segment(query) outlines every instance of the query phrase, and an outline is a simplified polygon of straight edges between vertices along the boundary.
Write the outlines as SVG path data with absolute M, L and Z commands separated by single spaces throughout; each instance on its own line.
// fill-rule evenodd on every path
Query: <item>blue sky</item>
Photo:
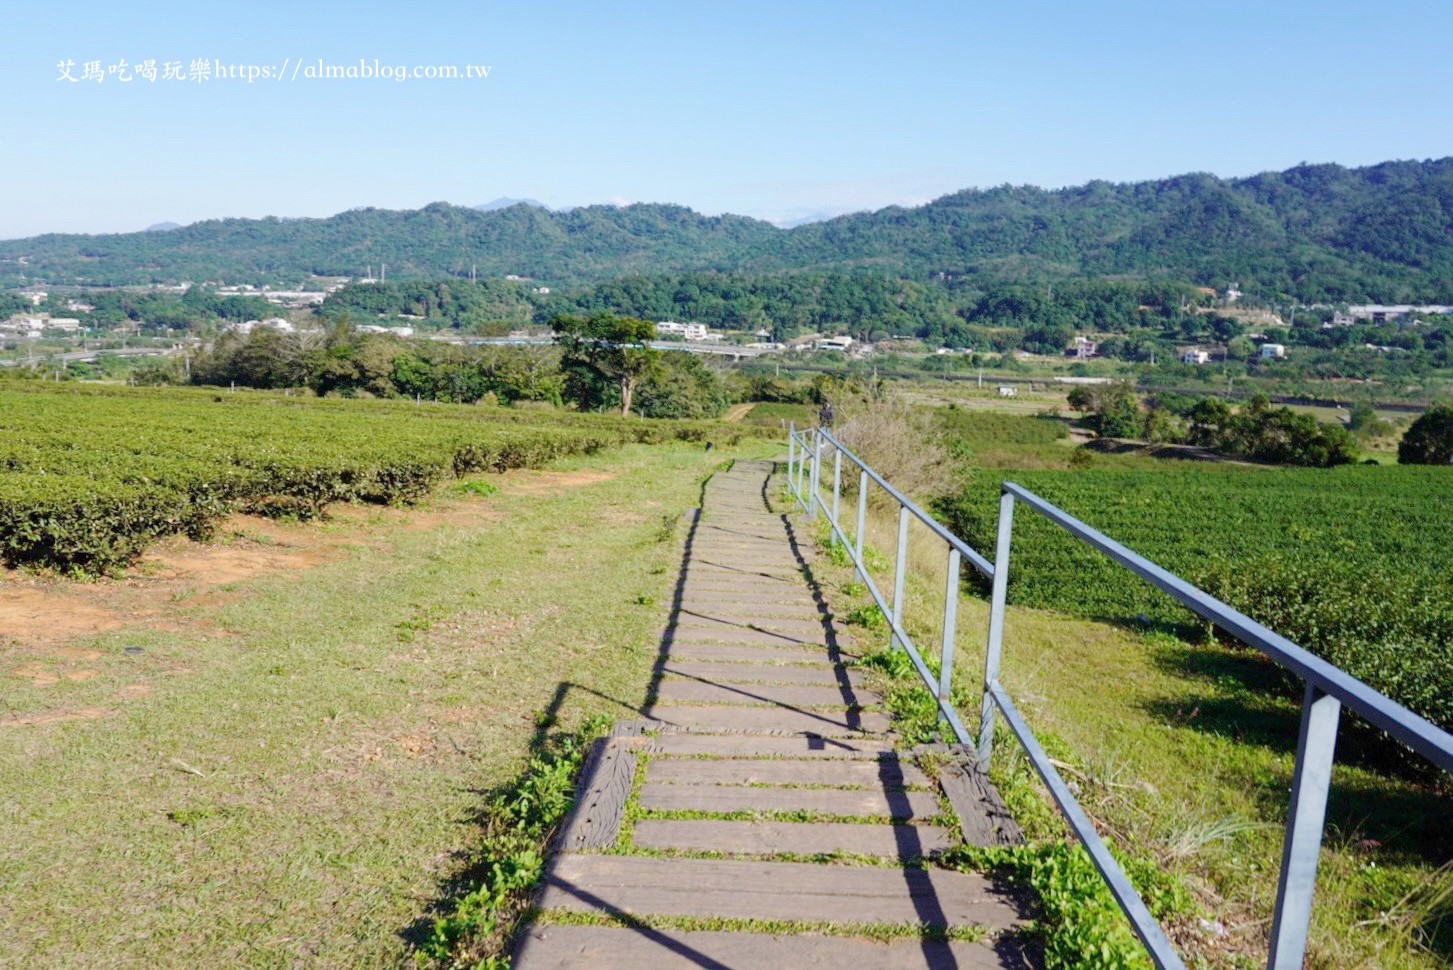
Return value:
M 130 231 L 153 223 L 225 216 L 320 216 L 363 205 L 411 209 L 438 200 L 474 205 L 501 196 L 529 196 L 553 205 L 664 200 L 777 220 L 923 201 L 960 188 L 1008 182 L 1058 186 L 1099 178 L 1131 181 L 1199 170 L 1233 177 L 1308 161 L 1350 164 L 1453 155 L 1453 78 L 1446 69 L 1453 8 L 1446 0 L 1269 0 L 926 2 L 580 2 L 280 3 L 18 3 L 6 16 L 7 54 L 0 64 L 8 136 L 0 165 L 0 238 L 54 231 Z M 239 64 L 290 64 L 489 65 L 484 80 L 154 81 L 57 82 L 60 61 L 135 65 L 199 59 Z

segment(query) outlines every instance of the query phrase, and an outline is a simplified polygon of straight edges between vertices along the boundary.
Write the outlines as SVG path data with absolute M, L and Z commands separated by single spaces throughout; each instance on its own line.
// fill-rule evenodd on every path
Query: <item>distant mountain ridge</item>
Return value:
M 480 204 L 472 207 L 475 211 L 490 212 L 511 207 L 517 205 L 524 205 L 549 211 L 553 211 L 549 206 L 531 198 L 499 197 L 487 203 Z
M 116 284 L 211 280 L 250 282 L 318 275 L 356 276 L 385 262 L 391 279 L 518 274 L 556 285 L 584 284 L 636 275 L 694 272 L 864 271 L 952 285 L 1117 276 L 1178 279 L 1223 289 L 1234 282 L 1253 295 L 1289 294 L 1307 300 L 1453 303 L 1453 157 L 1438 160 L 1388 162 L 1355 170 L 1326 163 L 1232 180 L 1199 173 L 1136 183 L 1095 182 L 1058 190 L 1007 186 L 959 191 L 917 208 L 890 207 L 785 229 L 739 215 L 705 216 L 678 205 L 591 206 L 557 212 L 525 200 L 499 199 L 487 212 L 438 202 L 417 210 L 358 209 L 321 219 L 212 219 L 169 231 L 105 235 L 48 235 L 0 243 L 0 285 L 26 282 Z

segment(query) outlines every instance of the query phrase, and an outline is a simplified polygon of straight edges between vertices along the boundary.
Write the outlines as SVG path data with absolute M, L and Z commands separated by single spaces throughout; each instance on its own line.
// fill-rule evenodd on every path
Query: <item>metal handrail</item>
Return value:
M 934 696 L 940 717 L 946 722 L 960 743 L 970 744 L 972 737 L 950 699 L 948 676 L 951 672 L 959 577 L 958 561 L 965 546 L 894 489 L 887 485 L 880 476 L 845 449 L 825 431 L 815 428 L 814 459 L 806 473 L 799 455 L 806 455 L 807 433 L 800 435 L 793 427 L 789 432 L 789 464 L 788 485 L 799 502 L 815 518 L 821 505 L 817 484 L 820 477 L 821 441 L 835 445 L 833 504 L 826 516 L 834 542 L 841 542 L 853 562 L 856 572 L 889 626 L 890 647 L 901 646 Z M 950 538 L 949 578 L 946 588 L 945 623 L 938 682 L 901 622 L 906 558 L 907 517 L 911 513 L 936 527 L 935 532 Z M 880 484 L 900 502 L 899 543 L 893 602 L 891 606 L 871 576 L 863 559 L 862 543 L 866 501 L 866 481 L 870 479 Z M 838 520 L 838 506 L 841 493 L 841 457 L 846 454 L 861 470 L 857 529 L 852 541 Z M 804 498 L 801 478 L 805 474 L 811 479 L 807 490 L 813 501 Z
M 890 622 L 890 649 L 902 646 L 935 698 L 940 714 L 961 743 L 970 744 L 968 733 L 949 699 L 960 558 L 968 558 L 992 583 L 980 723 L 975 752 L 986 767 L 991 757 L 996 717 L 1001 714 L 1158 968 L 1185 967 L 1019 712 L 999 679 L 1015 503 L 1021 502 L 1083 542 L 1301 678 L 1306 684 L 1268 963 L 1275 970 L 1292 970 L 1302 966 L 1341 709 L 1344 705 L 1442 769 L 1453 773 L 1453 736 L 1360 681 L 1014 483 L 1002 485 L 994 561 L 990 563 L 899 492 L 824 429 L 795 430 L 789 427 L 788 488 L 812 519 L 825 510 L 820 488 L 823 443 L 833 448 L 832 507 L 826 514 L 834 542 L 842 542 L 873 600 Z M 949 546 L 940 674 L 936 682 L 902 625 L 909 517 L 917 518 Z M 899 504 L 898 546 L 891 607 L 867 572 L 862 549 L 868 481 L 876 483 Z M 857 527 L 852 542 L 838 520 L 843 455 L 860 470 Z
M 1008 534 L 1012 527 L 1012 503 L 1021 502 L 1099 552 L 1167 594 L 1187 608 L 1303 679 L 1305 691 L 1268 962 L 1275 970 L 1293 970 L 1303 963 L 1341 709 L 1343 705 L 1443 770 L 1453 772 L 1453 736 L 1350 675 L 1108 537 L 1015 483 L 1007 482 L 1002 485 L 999 541 L 1003 552 L 995 561 L 1007 575 Z M 980 755 L 992 740 L 992 720 L 985 719 L 990 738 L 981 724 Z M 995 581 L 995 608 L 1001 609 Z M 997 661 L 991 677 L 997 685 Z

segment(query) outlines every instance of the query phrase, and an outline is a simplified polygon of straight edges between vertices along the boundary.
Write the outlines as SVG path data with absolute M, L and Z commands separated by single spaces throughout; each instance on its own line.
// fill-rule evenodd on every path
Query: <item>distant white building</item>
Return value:
M 1186 364 L 1201 365 L 1209 363 L 1211 356 L 1209 352 L 1196 348 L 1191 348 L 1184 351 L 1181 356 L 1181 361 Z
M 1426 314 L 1446 314 L 1453 313 L 1453 306 L 1439 305 L 1360 305 L 1348 307 L 1348 316 L 1357 320 L 1369 320 L 1374 323 L 1384 323 L 1394 321 L 1415 312 Z
M 677 335 L 688 341 L 703 341 L 708 339 L 709 328 L 705 324 L 695 323 L 681 323 L 673 321 L 662 321 L 655 324 L 655 332 L 657 336 L 672 335 Z
M 1286 349 L 1285 345 L 1274 343 L 1267 343 L 1260 346 L 1260 357 L 1264 359 L 1283 359 L 1286 355 Z
M 822 351 L 847 352 L 855 342 L 851 336 L 823 337 L 815 340 L 813 346 L 815 350 Z
M 75 318 L 51 318 L 43 323 L 45 329 L 67 332 L 77 332 L 80 328 L 80 321 Z

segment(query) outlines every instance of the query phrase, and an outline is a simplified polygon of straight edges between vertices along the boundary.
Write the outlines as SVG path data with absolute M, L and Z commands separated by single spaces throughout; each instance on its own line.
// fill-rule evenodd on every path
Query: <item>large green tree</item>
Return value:
M 1399 445 L 1399 464 L 1453 464 L 1453 404 L 1436 404 L 1412 423 Z
M 585 318 L 564 316 L 550 321 L 562 349 L 562 368 L 567 374 L 566 391 L 580 406 L 598 410 L 609 404 L 617 394 L 622 415 L 630 413 L 636 389 L 659 368 L 661 353 L 649 345 L 654 338 L 654 324 L 648 321 L 606 313 L 597 313 Z

